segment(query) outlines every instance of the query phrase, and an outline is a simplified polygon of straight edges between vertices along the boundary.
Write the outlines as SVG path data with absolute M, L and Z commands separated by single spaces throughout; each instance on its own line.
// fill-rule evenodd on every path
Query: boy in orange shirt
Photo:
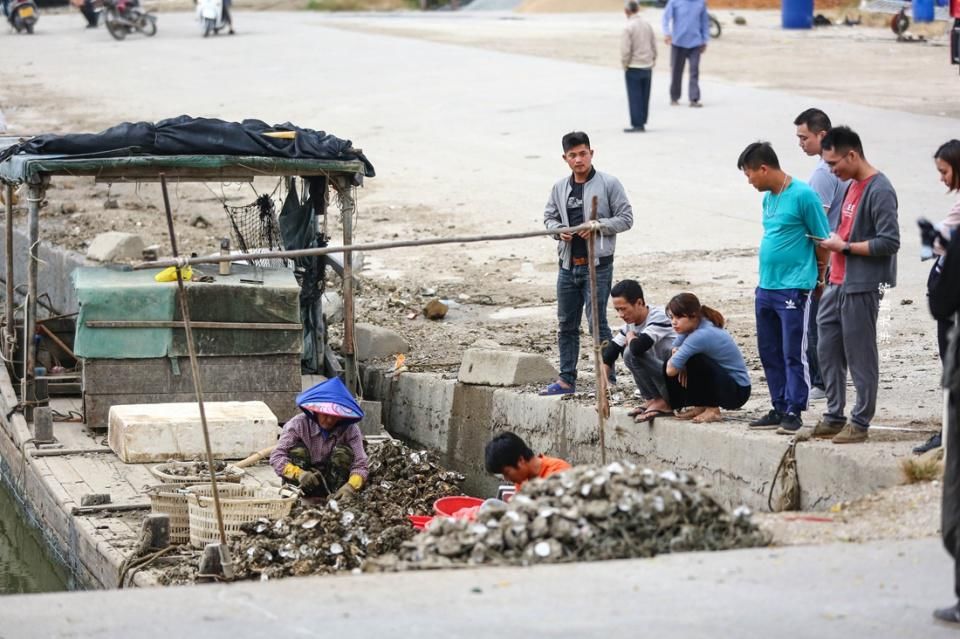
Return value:
M 535 454 L 521 438 L 512 432 L 505 432 L 494 437 L 485 447 L 485 464 L 487 471 L 493 474 L 501 474 L 506 480 L 514 483 L 517 490 L 528 480 L 536 478 L 542 478 L 571 468 L 570 464 L 562 459 Z

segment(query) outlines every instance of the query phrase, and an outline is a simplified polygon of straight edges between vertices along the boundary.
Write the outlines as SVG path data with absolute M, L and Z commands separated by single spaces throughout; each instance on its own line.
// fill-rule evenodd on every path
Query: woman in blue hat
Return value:
M 270 457 L 270 463 L 281 478 L 298 483 L 305 496 L 333 496 L 338 499 L 353 496 L 361 489 L 368 476 L 368 458 L 363 447 L 363 436 L 357 424 L 364 416 L 363 411 L 339 378 L 333 378 L 313 386 L 299 395 L 296 402 L 304 414 L 298 415 L 285 424 L 277 445 Z

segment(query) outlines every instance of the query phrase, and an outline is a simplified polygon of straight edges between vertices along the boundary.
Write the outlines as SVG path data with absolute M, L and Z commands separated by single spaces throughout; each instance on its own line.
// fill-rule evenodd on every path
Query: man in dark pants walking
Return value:
M 948 607 L 934 610 L 934 618 L 944 622 L 960 625 L 960 329 L 956 320 L 960 305 L 960 234 L 955 233 L 948 248 L 940 278 L 929 296 L 931 313 L 938 320 L 955 319 L 944 358 L 942 384 L 948 395 L 945 454 L 945 467 L 943 480 L 942 513 L 941 527 L 944 546 L 954 560 L 955 588 L 958 603 Z
M 627 132 L 644 132 L 648 116 L 652 72 L 657 56 L 656 40 L 652 27 L 640 16 L 638 3 L 632 0 L 626 3 L 625 12 L 628 22 L 621 37 L 621 61 L 624 68 L 631 122 L 631 127 L 623 130 Z
M 691 107 L 700 107 L 699 68 L 701 54 L 705 52 L 709 38 L 709 18 L 704 0 L 669 0 L 662 17 L 662 27 L 666 43 L 671 46 L 671 71 L 672 77 L 670 91 L 671 105 L 678 105 L 681 94 L 681 86 L 684 67 L 688 59 L 690 64 L 688 95 Z
M 597 298 L 591 300 L 587 241 L 592 237 L 590 229 L 575 234 L 557 233 L 559 266 L 557 282 L 558 342 L 560 365 L 560 378 L 541 391 L 540 395 L 562 395 L 576 392 L 577 364 L 580 353 L 580 326 L 585 307 L 588 321 L 597 313 L 601 343 L 610 340 L 611 334 L 606 317 L 606 305 L 612 285 L 613 263 L 617 234 L 629 230 L 633 223 L 633 212 L 624 188 L 616 177 L 597 171 L 592 164 L 593 152 L 587 133 L 576 131 L 562 137 L 563 158 L 572 171 L 571 175 L 560 180 L 553 186 L 544 211 L 544 224 L 547 229 L 567 228 L 581 225 L 590 220 L 593 197 L 597 198 L 597 231 L 595 258 L 597 284 Z

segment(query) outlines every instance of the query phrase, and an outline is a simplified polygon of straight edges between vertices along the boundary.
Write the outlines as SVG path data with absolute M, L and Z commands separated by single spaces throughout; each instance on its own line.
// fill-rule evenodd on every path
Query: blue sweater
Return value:
M 739 349 L 728 332 L 715 326 L 709 319 L 702 318 L 698 327 L 689 334 L 680 334 L 674 342 L 674 348 L 678 349 L 671 359 L 672 366 L 677 369 L 683 369 L 690 358 L 698 354 L 708 357 L 729 373 L 738 385 L 748 388 L 751 384 L 743 357 Z

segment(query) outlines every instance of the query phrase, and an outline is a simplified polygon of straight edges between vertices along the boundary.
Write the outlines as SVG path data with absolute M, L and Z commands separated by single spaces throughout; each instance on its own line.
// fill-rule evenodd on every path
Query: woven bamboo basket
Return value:
M 168 514 L 170 521 L 170 541 L 172 545 L 187 544 L 190 540 L 190 530 L 186 489 L 187 485 L 180 483 L 169 483 L 147 487 L 146 492 L 150 499 L 152 513 Z
M 209 474 L 199 474 L 199 462 L 187 462 L 172 461 L 152 466 L 149 471 L 162 482 L 188 485 L 206 483 L 210 481 Z M 245 474 L 244 469 L 228 464 L 225 469 L 217 472 L 217 482 L 239 483 Z M 173 470 L 188 471 L 182 475 L 172 473 Z
M 254 521 L 260 518 L 279 519 L 288 515 L 297 498 L 297 493 L 288 489 L 265 488 L 233 484 L 217 484 L 225 532 L 228 537 L 240 534 L 240 525 Z M 219 532 L 214 504 L 212 489 L 210 485 L 198 485 L 189 487 L 187 492 L 190 538 L 190 543 L 196 548 L 203 548 L 206 544 L 219 541 Z

